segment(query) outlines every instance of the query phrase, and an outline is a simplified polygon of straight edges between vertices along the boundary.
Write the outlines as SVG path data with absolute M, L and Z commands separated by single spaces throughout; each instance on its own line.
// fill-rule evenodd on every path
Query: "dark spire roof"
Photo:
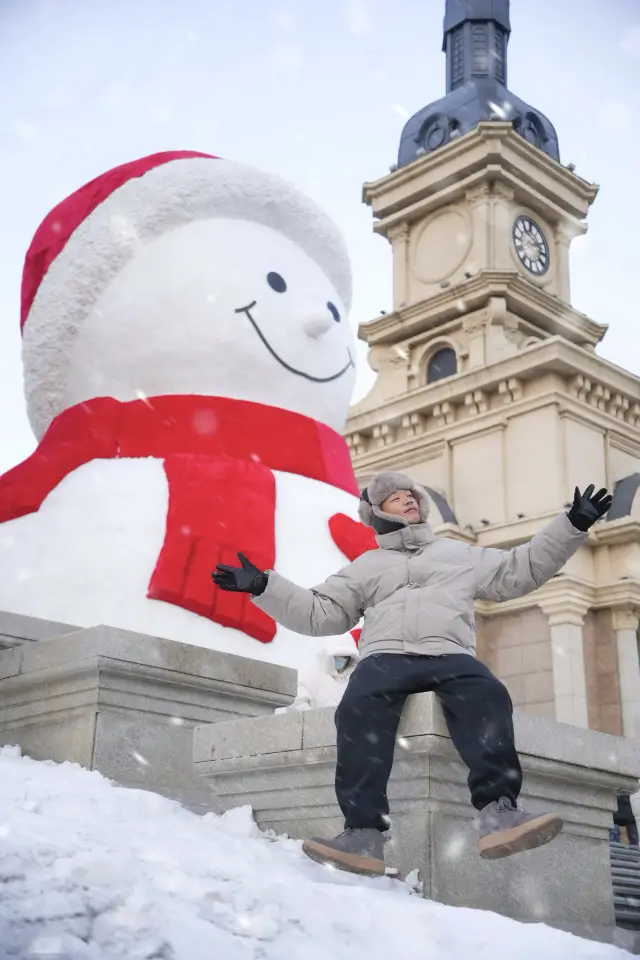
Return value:
M 495 120 L 512 121 L 515 129 L 527 140 L 556 160 L 560 159 L 556 132 L 549 120 L 539 111 L 522 101 L 507 89 L 507 47 L 510 33 L 509 0 L 446 0 L 444 23 L 443 50 L 446 54 L 446 96 L 422 109 L 407 122 L 401 136 L 397 166 L 403 166 L 470 131 L 482 121 Z

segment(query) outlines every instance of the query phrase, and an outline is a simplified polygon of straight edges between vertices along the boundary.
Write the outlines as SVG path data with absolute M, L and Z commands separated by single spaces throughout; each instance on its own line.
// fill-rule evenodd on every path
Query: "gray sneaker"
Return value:
M 558 815 L 549 813 L 535 816 L 516 808 L 508 798 L 502 798 L 494 801 L 480 811 L 478 820 L 479 836 L 478 845 L 480 856 L 486 859 L 498 859 L 539 847 L 549 842 L 559 834 L 563 827 L 563 821 Z
M 358 874 L 372 876 L 380 876 L 385 874 L 384 850 L 385 834 L 379 830 L 366 828 L 361 829 L 349 828 L 336 838 L 327 840 L 313 838 L 304 841 L 302 847 L 304 853 L 311 859 L 321 864 L 329 864 L 339 869 Z

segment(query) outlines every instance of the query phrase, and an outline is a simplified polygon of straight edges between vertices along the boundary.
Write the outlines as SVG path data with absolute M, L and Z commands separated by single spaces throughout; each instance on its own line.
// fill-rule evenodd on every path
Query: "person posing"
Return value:
M 478 810 L 479 854 L 489 860 L 538 847 L 552 840 L 562 829 L 562 819 L 554 813 L 530 815 L 517 806 L 523 776 L 514 740 L 511 699 L 505 686 L 475 656 L 474 600 L 505 601 L 530 593 L 556 575 L 584 541 L 588 529 L 609 510 L 612 498 L 604 489 L 595 494 L 592 484 L 582 494 L 577 487 L 571 508 L 548 523 L 529 542 L 509 550 L 482 548 L 435 535 L 428 521 L 429 501 L 425 490 L 404 474 L 383 470 L 362 490 L 359 511 L 361 521 L 374 529 L 379 549 L 370 550 L 317 586 L 305 590 L 272 570 L 262 572 L 240 553 L 241 568 L 219 565 L 212 579 L 222 589 L 250 593 L 255 604 L 288 629 L 310 636 L 334 636 L 350 630 L 365 616 L 359 643 L 360 658 L 336 711 L 337 743 L 336 796 L 345 820 L 345 831 L 334 839 L 308 839 L 302 849 L 312 860 L 366 875 L 383 875 L 385 832 L 390 827 L 387 793 L 399 720 L 407 695 L 434 690 L 441 703 L 452 742 L 469 771 L 468 782 L 472 804 Z

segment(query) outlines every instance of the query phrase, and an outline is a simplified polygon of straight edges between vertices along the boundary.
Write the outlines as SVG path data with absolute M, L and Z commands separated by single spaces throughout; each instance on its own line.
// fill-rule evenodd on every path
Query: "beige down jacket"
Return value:
M 534 591 L 561 570 L 587 536 L 574 528 L 564 513 L 552 520 L 527 543 L 508 550 L 476 547 L 453 539 L 437 537 L 428 522 L 409 525 L 376 538 L 381 549 L 368 551 L 311 590 L 299 586 L 270 570 L 266 590 L 252 601 L 280 624 L 297 633 L 313 636 L 332 636 L 346 632 L 364 619 L 359 647 L 361 658 L 377 653 L 406 653 L 436 655 L 454 653 L 475 654 L 474 600 L 505 601 Z

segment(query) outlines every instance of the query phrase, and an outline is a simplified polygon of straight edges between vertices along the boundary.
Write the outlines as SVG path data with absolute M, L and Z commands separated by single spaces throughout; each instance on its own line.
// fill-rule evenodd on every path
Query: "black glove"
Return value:
M 594 485 L 590 484 L 582 494 L 576 486 L 572 505 L 567 514 L 569 520 L 576 529 L 585 532 L 598 520 L 607 513 L 612 503 L 612 497 L 604 487 L 594 494 Z
M 266 588 L 268 581 L 268 575 L 253 565 L 242 553 L 237 553 L 242 566 L 238 568 L 222 564 L 216 565 L 216 571 L 212 575 L 213 582 L 223 590 L 248 593 L 254 596 L 261 595 Z

